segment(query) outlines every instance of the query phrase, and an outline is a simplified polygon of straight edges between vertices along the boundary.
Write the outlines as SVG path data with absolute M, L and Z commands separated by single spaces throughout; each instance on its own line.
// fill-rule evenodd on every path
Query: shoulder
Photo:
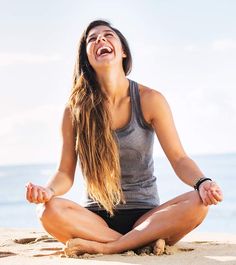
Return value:
M 139 84 L 139 91 L 141 100 L 145 103 L 155 103 L 165 101 L 165 98 L 163 94 L 159 91 L 155 89 L 145 86 L 141 84 Z
M 61 127 L 63 131 L 67 134 L 72 131 L 74 131 L 75 127 L 75 122 L 72 112 L 73 114 L 71 107 L 70 108 L 69 104 L 66 104 L 64 108 L 62 120 Z
M 164 95 L 159 91 L 155 89 L 139 84 L 139 90 L 141 107 L 143 112 L 144 116 L 148 123 L 152 123 L 153 119 L 156 118 L 164 113 L 166 109 L 170 109 L 167 101 Z
M 67 103 L 64 108 L 64 114 L 65 118 L 67 118 L 71 119 L 72 115 L 72 110 L 69 104 Z
M 70 106 L 68 105 L 70 104 L 66 104 L 64 108 L 63 117 L 63 119 L 65 122 L 72 123 L 72 111 Z

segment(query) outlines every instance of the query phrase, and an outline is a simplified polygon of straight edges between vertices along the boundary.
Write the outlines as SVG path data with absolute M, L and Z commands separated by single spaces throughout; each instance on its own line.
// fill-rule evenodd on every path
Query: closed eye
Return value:
M 88 43 L 92 41 L 95 41 L 97 38 L 97 36 L 95 36 L 90 38 L 87 40 L 87 44 Z M 108 37 L 112 37 L 115 36 L 111 33 L 107 33 L 103 36 Z
M 91 37 L 91 38 L 86 41 L 88 42 L 93 41 L 97 39 L 95 37 Z

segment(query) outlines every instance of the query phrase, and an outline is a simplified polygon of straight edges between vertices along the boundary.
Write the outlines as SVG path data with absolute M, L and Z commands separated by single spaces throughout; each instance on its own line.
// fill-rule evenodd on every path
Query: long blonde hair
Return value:
M 86 182 L 88 195 L 106 209 L 113 216 L 115 207 L 118 203 L 125 203 L 125 199 L 121 186 L 121 174 L 119 158 L 119 145 L 111 128 L 111 122 L 110 113 L 106 103 L 107 98 L 101 89 L 97 81 L 95 72 L 89 63 L 86 51 L 86 39 L 88 34 L 91 29 L 97 26 L 104 25 L 110 27 L 119 37 L 127 57 L 123 59 L 123 68 L 126 75 L 131 71 L 132 59 L 128 44 L 124 36 L 116 29 L 112 27 L 108 22 L 101 20 L 97 20 L 90 23 L 82 35 L 79 46 L 77 59 L 75 65 L 72 91 L 68 103 L 70 107 L 73 119 L 73 123 L 76 133 L 76 142 L 75 149 L 80 161 L 81 170 Z

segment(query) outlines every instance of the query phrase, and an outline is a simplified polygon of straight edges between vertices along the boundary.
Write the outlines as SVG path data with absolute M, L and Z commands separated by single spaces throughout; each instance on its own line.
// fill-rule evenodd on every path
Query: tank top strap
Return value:
M 139 126 L 145 129 L 153 130 L 153 129 L 145 120 L 142 112 L 140 98 L 139 87 L 137 82 L 130 80 L 130 96 L 132 105 L 132 109 L 135 120 L 138 122 Z

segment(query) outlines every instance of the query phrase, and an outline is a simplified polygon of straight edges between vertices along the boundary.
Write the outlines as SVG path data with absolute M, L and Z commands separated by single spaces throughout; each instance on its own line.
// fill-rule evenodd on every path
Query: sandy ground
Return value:
M 186 237 L 173 247 L 167 249 L 166 252 L 169 254 L 164 254 L 160 256 L 148 255 L 141 256 L 131 252 L 121 254 L 109 255 L 89 255 L 78 258 L 69 258 L 63 257 L 62 250 L 64 245 L 58 242 L 45 232 L 42 230 L 36 229 L 0 228 L 0 264 L 7 265 L 35 265 L 41 264 L 49 265 L 69 264 L 101 265 L 128 265 L 135 264 L 139 265 L 146 264 L 151 265 L 158 264 L 169 265 L 173 264 L 177 265 L 212 264 L 216 265 L 221 264 L 236 264 L 236 235 L 222 234 L 202 234 L 193 232 Z

